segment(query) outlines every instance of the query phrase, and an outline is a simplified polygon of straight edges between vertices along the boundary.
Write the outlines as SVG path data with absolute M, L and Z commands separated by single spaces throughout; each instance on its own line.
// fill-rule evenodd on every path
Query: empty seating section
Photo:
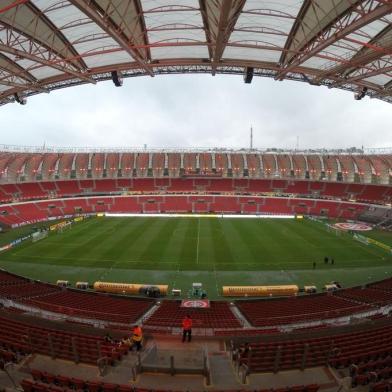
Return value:
M 46 191 L 42 189 L 39 182 L 32 182 L 30 183 L 24 183 L 24 184 L 20 186 L 21 192 L 20 191 L 21 197 L 18 199 L 27 199 L 25 200 L 32 199 L 41 199 L 47 197 L 47 195 Z
M 346 190 L 345 192 L 346 184 L 327 182 L 325 185 L 324 189 L 321 194 L 324 196 L 328 196 L 332 197 L 343 198 L 346 196 Z
M 288 181 L 287 187 L 285 188 L 285 192 L 293 194 L 304 195 L 308 195 L 309 193 L 309 187 L 310 183 L 307 181 L 295 181 L 297 182 Z
M 386 199 L 385 193 L 389 189 L 384 186 L 380 186 L 374 185 L 372 186 L 366 185 L 363 191 L 357 198 L 358 201 L 370 202 L 374 201 L 377 202 L 381 202 Z
M 17 275 L 14 275 L 5 271 L 0 270 L 0 287 L 4 286 L 13 285 L 24 284 L 30 281 L 27 279 Z
M 87 318 L 110 321 L 114 323 L 130 323 L 134 322 L 146 312 L 153 304 L 153 300 L 148 299 L 128 298 L 115 297 L 108 295 L 82 292 L 60 288 L 54 285 L 39 282 L 35 282 L 0 270 L 0 297 L 12 299 L 18 302 L 49 311 Z
M 371 309 L 371 305 L 359 303 L 333 295 L 326 295 L 322 295 L 303 297 L 286 298 L 271 300 L 248 300 L 236 301 L 237 306 L 245 317 L 252 325 L 257 327 L 288 324 L 316 320 L 339 317 L 352 314 L 366 311 Z
M 120 384 L 107 383 L 101 380 L 86 380 L 63 375 L 56 375 L 34 369 L 31 372 L 33 379 L 24 379 L 21 383 L 24 392 L 65 392 L 77 390 L 77 391 L 94 392 L 165 392 L 165 389 L 138 388 L 128 384 L 124 385 Z M 310 384 L 308 385 L 299 385 L 288 387 L 273 389 L 275 388 L 268 389 L 268 392 L 316 392 L 319 390 L 320 386 L 317 384 Z M 261 390 L 256 389 L 255 392 L 267 392 L 265 389 Z
M 188 212 L 192 211 L 192 204 L 188 202 L 188 199 L 180 196 L 174 196 L 172 197 L 167 197 L 164 204 L 163 210 L 167 212 Z
M 375 283 L 369 285 L 368 287 L 387 291 L 392 292 L 392 278 L 390 278 L 379 282 L 375 282 Z
M 240 211 L 240 204 L 239 204 L 237 199 L 232 197 L 214 197 L 214 202 L 210 203 L 210 210 L 216 212 L 221 213 L 219 212 L 226 213 L 239 213 Z
M 221 178 L 194 178 L 120 178 L 116 179 L 101 179 L 89 180 L 85 179 L 75 180 L 64 180 L 53 182 L 36 182 L 13 184 L 0 184 L 0 202 L 7 202 L 60 197 L 68 197 L 98 193 L 119 193 L 125 191 L 123 190 L 144 193 L 159 193 L 163 191 L 173 193 L 177 192 L 244 193 L 269 193 L 273 192 L 325 198 L 337 198 L 343 200 L 355 199 L 359 202 L 369 203 L 367 202 L 381 203 L 389 201 L 392 197 L 387 186 L 353 184 L 330 182 L 315 182 L 304 180 L 284 180 Z M 154 168 L 154 172 L 160 170 Z
M 6 316 L 6 315 L 0 312 L 0 344 L 3 349 L 9 349 L 15 352 L 24 353 L 37 353 L 59 358 L 72 360 L 85 363 L 96 364 L 97 360 L 104 356 L 108 357 L 109 363 L 113 364 L 115 360 L 119 360 L 125 352 L 125 348 L 110 344 L 105 342 L 103 337 L 66 331 L 48 326 L 35 325 L 34 322 L 15 320 Z
M 79 186 L 82 191 L 86 193 L 92 192 L 93 190 L 95 181 L 93 180 L 88 180 L 84 179 L 79 181 Z
M 57 196 L 62 197 L 62 196 L 66 196 L 77 195 L 83 193 L 77 181 L 58 181 L 57 183 L 56 181 L 57 187 Z
M 367 207 L 357 203 L 340 202 L 324 200 L 262 197 L 207 195 L 191 196 L 167 195 L 163 196 L 151 195 L 137 195 L 121 197 L 116 195 L 110 198 L 86 197 L 69 198 L 46 201 L 26 202 L 0 206 L 0 222 L 9 225 L 24 223 L 32 223 L 44 220 L 50 217 L 58 217 L 83 213 L 105 212 L 132 213 L 165 211 L 170 212 L 217 212 L 238 213 L 295 214 L 293 213 L 319 215 L 352 219 L 357 219 Z M 205 183 L 198 180 L 195 186 L 205 188 L 209 187 L 209 179 Z M 237 180 L 236 185 L 239 186 L 245 180 Z M 224 182 L 220 191 L 215 191 L 218 193 L 223 191 Z M 160 182 L 164 184 L 165 180 Z M 178 188 L 180 183 L 176 184 Z
M 384 305 L 392 303 L 392 292 L 385 291 L 372 288 L 352 288 L 350 289 L 346 289 L 337 293 L 339 296 L 359 302 L 372 304 L 377 305 Z
M 116 191 L 117 191 L 116 182 L 115 180 L 105 179 L 102 180 L 96 181 L 95 180 L 94 185 L 93 192 L 98 193 L 110 193 Z
M 28 298 L 39 296 L 44 296 L 59 291 L 58 287 L 51 285 L 42 283 L 40 284 L 33 282 L 27 282 L 27 283 L 15 285 L 0 286 L 0 297 L 16 300 L 16 301 L 26 303 L 28 302 Z
M 359 330 L 354 332 L 346 329 L 342 332 L 335 331 L 327 336 L 305 338 L 275 339 L 273 341 L 265 339 L 265 341 L 251 344 L 251 353 L 250 357 L 239 359 L 240 363 L 244 363 L 248 365 L 251 372 L 267 372 L 277 370 L 283 370 L 307 367 L 321 366 L 328 363 L 335 368 L 346 367 L 354 363 L 358 363 L 372 359 L 380 359 L 390 355 L 392 348 L 392 327 L 390 323 L 387 325 Z
M 122 213 L 129 212 L 138 212 L 142 211 L 142 206 L 138 204 L 138 200 L 135 196 L 135 198 L 113 198 L 114 203 L 113 204 L 110 208 L 109 212 L 115 212 L 119 213 L 124 212 Z
M 371 381 L 373 384 L 372 391 L 381 391 L 390 390 L 390 387 L 392 387 L 392 380 L 386 381 L 392 377 L 392 357 L 390 356 L 385 357 L 387 358 L 373 359 L 360 364 L 359 366 L 353 365 L 350 370 L 350 374 L 352 377 L 352 387 L 354 388 L 359 385 L 368 385 Z M 374 384 L 375 380 L 377 383 Z
M 35 296 L 44 295 L 62 290 L 59 287 L 52 285 L 44 283 L 38 283 L 30 280 L 26 278 L 14 275 L 5 271 L 0 271 L 0 297 L 17 300 L 21 300 Z
M 218 301 L 210 302 L 211 307 L 206 309 L 180 308 L 181 301 L 163 301 L 159 307 L 145 323 L 145 325 L 165 327 L 181 327 L 183 318 L 188 314 L 192 317 L 194 328 L 232 328 L 241 327 L 240 323 L 231 310 L 228 302 L 222 301 Z
M 153 301 L 148 299 L 128 298 L 115 297 L 103 294 L 87 293 L 69 290 L 63 290 L 54 292 L 50 294 L 39 296 L 35 296 L 34 298 L 26 299 L 23 302 L 32 306 L 46 310 L 59 313 L 86 318 L 110 321 L 113 323 L 133 323 L 147 311 L 152 306 Z

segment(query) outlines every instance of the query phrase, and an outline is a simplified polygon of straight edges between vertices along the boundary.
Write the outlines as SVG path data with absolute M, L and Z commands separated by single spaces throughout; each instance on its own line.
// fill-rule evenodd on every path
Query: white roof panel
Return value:
M 228 46 L 225 50 L 223 55 L 223 59 L 242 59 L 246 58 L 248 60 L 267 62 L 278 62 L 280 57 L 281 53 L 280 51 L 260 49 L 254 48 L 238 47 L 234 47 Z
M 174 41 L 181 42 L 192 41 L 205 42 L 206 38 L 204 31 L 201 29 L 176 29 L 174 30 L 168 29 L 149 31 L 148 36 L 150 45 L 158 42 L 171 41 L 176 40 Z
M 151 48 L 151 51 L 153 60 L 175 58 L 209 58 L 208 50 L 206 46 L 195 45 L 193 46 L 185 46 L 179 47 L 175 46 L 169 47 L 155 47 Z
M 54 68 L 46 66 L 42 66 L 42 67 L 30 70 L 29 72 L 36 78 L 40 80 L 43 79 L 44 79 L 64 73 Z
M 96 56 L 85 57 L 84 59 L 86 63 L 89 67 L 100 67 L 113 64 L 113 65 L 125 63 L 129 63 L 134 62 L 133 58 L 127 53 L 123 51 L 119 51 L 121 52 L 116 52 L 112 53 L 96 55 Z

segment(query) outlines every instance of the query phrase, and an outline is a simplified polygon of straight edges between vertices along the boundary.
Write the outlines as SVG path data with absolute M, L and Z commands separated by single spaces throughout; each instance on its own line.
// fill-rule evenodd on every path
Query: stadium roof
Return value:
M 392 103 L 392 0 L 0 0 L 0 104 L 16 101 L 23 101 L 23 97 L 60 88 L 111 79 L 113 70 L 124 77 L 177 73 L 243 74 L 247 68 L 250 74 L 270 77 L 280 80 L 288 79 L 353 91 L 360 97 L 366 95 Z

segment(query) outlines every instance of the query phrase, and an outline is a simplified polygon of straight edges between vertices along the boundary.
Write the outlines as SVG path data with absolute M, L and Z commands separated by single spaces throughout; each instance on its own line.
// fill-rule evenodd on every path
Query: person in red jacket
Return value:
M 187 336 L 188 338 L 188 342 L 192 341 L 191 340 L 192 330 L 192 320 L 190 316 L 191 315 L 186 315 L 182 322 L 183 333 L 182 342 L 185 342 L 186 338 Z

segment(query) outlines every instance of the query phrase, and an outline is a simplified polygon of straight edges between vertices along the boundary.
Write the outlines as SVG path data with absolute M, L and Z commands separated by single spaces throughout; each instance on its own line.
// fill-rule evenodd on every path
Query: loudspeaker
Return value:
M 16 93 L 15 92 L 14 97 L 16 102 L 22 105 L 26 105 L 27 101 L 25 98 L 21 97 Z
M 112 71 L 111 73 L 112 79 L 113 82 L 116 87 L 121 87 L 123 83 L 123 79 L 122 78 L 121 73 L 120 73 L 116 71 Z
M 246 84 L 250 84 L 253 78 L 254 70 L 254 68 L 252 67 L 247 67 L 245 68 L 244 77 L 244 81 Z

